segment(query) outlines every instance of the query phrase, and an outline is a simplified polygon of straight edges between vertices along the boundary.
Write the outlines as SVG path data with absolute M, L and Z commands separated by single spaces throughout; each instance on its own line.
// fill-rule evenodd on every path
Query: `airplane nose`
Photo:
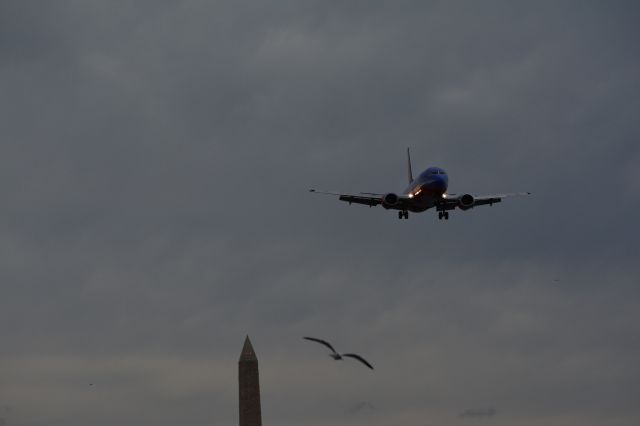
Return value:
M 436 191 L 445 191 L 447 186 L 445 179 L 441 177 L 436 177 L 438 178 L 435 178 L 430 186 Z

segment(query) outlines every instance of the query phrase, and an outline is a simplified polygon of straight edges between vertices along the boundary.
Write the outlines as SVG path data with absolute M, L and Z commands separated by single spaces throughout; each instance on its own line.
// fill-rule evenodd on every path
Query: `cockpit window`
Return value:
M 424 177 L 439 175 L 445 175 L 446 173 L 443 169 L 437 168 L 429 168 L 425 171 L 420 175 Z

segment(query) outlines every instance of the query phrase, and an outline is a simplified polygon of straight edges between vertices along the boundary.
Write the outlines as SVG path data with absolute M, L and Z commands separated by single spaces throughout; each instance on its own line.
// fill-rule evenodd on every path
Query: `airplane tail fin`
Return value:
M 410 150 L 411 149 L 407 148 L 407 157 L 408 175 L 408 179 L 409 183 L 412 183 L 413 181 L 412 169 L 411 162 L 410 154 Z

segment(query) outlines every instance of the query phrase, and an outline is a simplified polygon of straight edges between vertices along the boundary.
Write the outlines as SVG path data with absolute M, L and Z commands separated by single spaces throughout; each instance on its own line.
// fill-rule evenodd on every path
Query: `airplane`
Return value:
M 449 212 L 457 208 L 464 211 L 483 205 L 492 205 L 501 202 L 504 198 L 530 195 L 530 192 L 522 192 L 490 195 L 454 194 L 447 193 L 448 181 L 448 174 L 441 167 L 429 167 L 414 179 L 412 173 L 410 151 L 407 147 L 407 156 L 408 178 L 409 184 L 401 194 L 391 193 L 369 193 L 349 194 L 309 189 L 313 193 L 332 195 L 337 195 L 340 201 L 366 205 L 370 207 L 381 205 L 384 209 L 398 210 L 398 219 L 408 219 L 409 211 L 417 213 L 433 208 L 438 212 L 438 218 L 448 220 Z

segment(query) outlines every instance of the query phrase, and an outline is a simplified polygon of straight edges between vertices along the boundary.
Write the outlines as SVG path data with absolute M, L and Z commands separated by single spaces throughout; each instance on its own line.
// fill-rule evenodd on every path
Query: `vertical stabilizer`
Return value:
M 413 181 L 412 170 L 410 154 L 410 150 L 411 149 L 407 148 L 407 158 L 408 164 L 407 162 L 408 170 L 408 179 L 409 183 L 412 183 Z

